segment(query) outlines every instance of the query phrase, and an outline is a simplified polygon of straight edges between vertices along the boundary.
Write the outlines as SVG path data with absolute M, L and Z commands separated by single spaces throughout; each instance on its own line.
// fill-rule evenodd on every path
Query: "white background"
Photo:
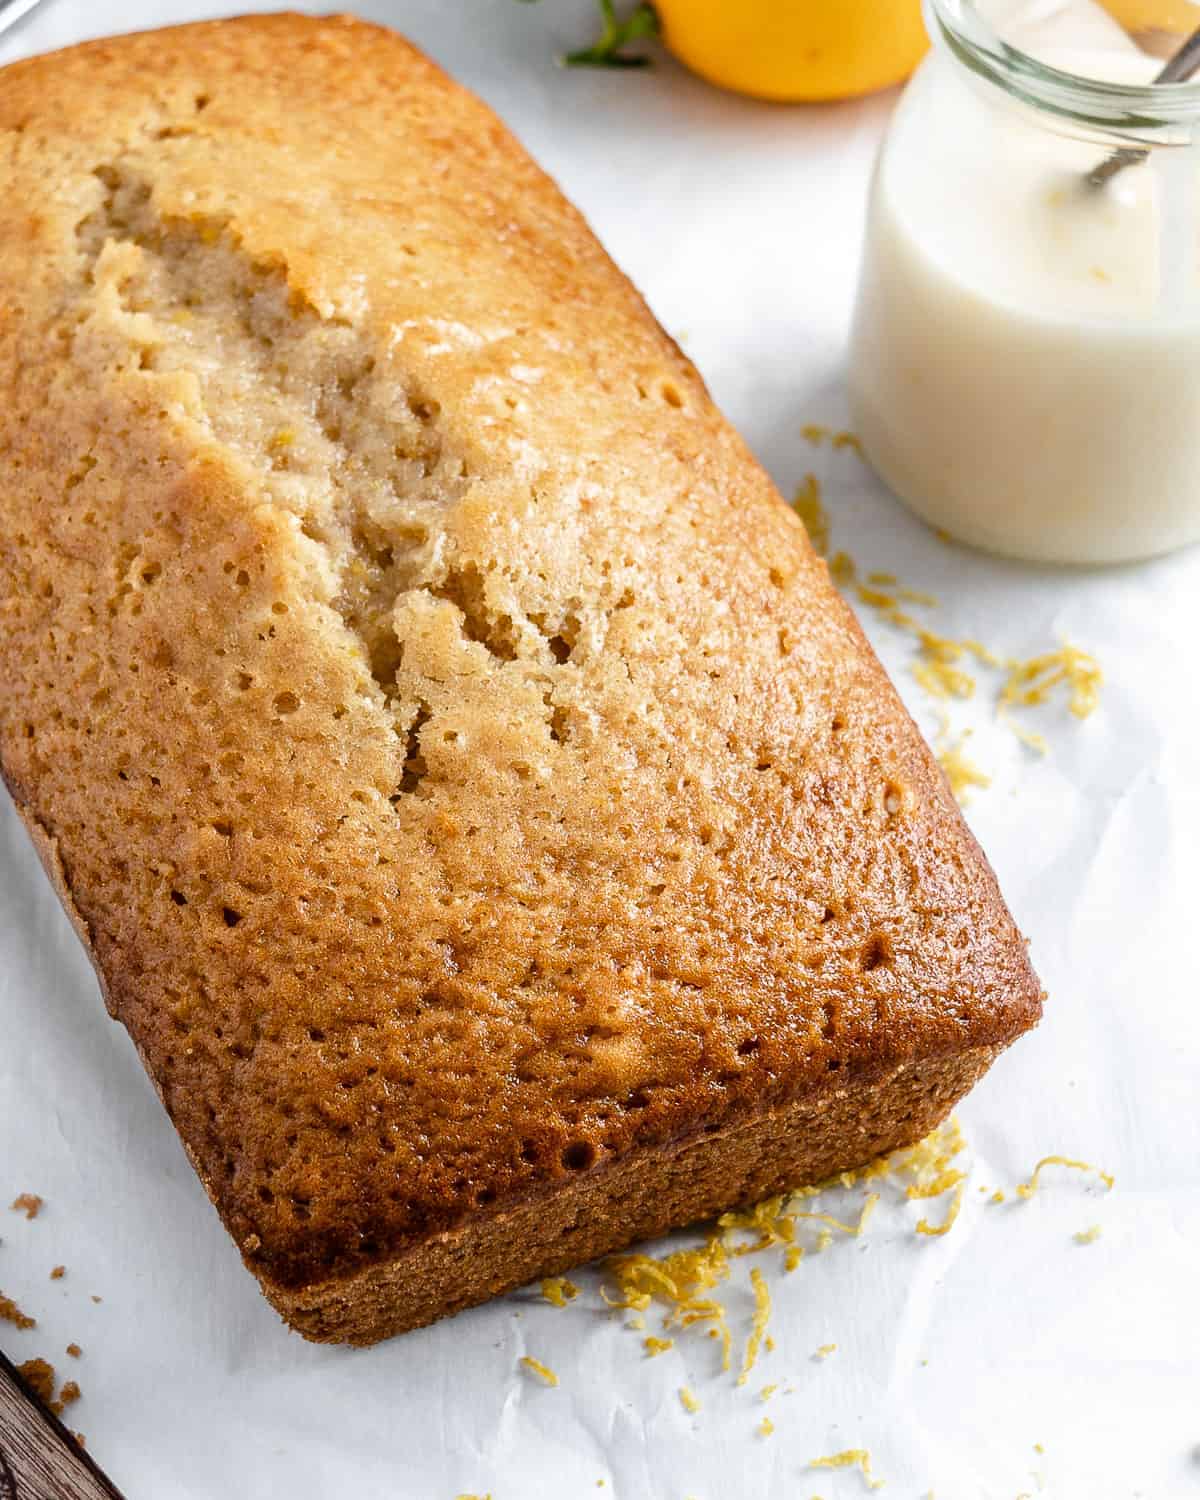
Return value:
M 652 1361 L 617 1316 L 597 1310 L 593 1275 L 579 1304 L 560 1312 L 524 1294 L 366 1352 L 313 1348 L 285 1331 L 255 1290 L 196 1182 L 122 1031 L 106 1020 L 89 970 L 6 804 L 0 808 L 0 1201 L 29 1188 L 47 1199 L 36 1223 L 0 1208 L 0 1287 L 40 1319 L 34 1333 L 0 1326 L 0 1344 L 17 1360 L 44 1353 L 85 1389 L 70 1418 L 132 1500 L 198 1496 L 450 1500 L 457 1496 L 712 1500 L 866 1494 L 858 1474 L 808 1471 L 810 1457 L 866 1445 L 894 1500 L 1013 1500 L 1021 1493 L 1079 1499 L 1200 1497 L 1200 1047 L 1196 613 L 1200 556 L 1087 574 L 999 565 L 939 543 L 884 494 L 852 452 L 815 451 L 799 434 L 805 421 L 845 425 L 843 357 L 870 162 L 892 98 L 829 108 L 775 108 L 719 94 L 665 62 L 648 74 L 563 72 L 553 58 L 593 29 L 588 0 L 397 0 L 359 8 L 404 30 L 496 107 L 585 212 L 789 495 L 809 468 L 823 479 L 837 546 L 942 598 L 935 627 L 1025 657 L 1066 637 L 1097 652 L 1107 677 L 1101 710 L 1082 726 L 1057 707 L 1028 715 L 1053 748 L 1040 762 L 994 721 L 992 678 L 953 721 L 976 726 L 970 753 L 995 776 L 968 811 L 1024 931 L 1050 996 L 1044 1025 L 1002 1060 L 961 1111 L 975 1161 L 967 1208 L 946 1239 L 916 1238 L 917 1204 L 888 1207 L 861 1240 L 843 1242 L 786 1278 L 768 1258 L 777 1347 L 741 1391 L 717 1372 L 713 1344 L 694 1336 Z M 54 0 L 0 45 L 3 60 L 96 34 L 221 13 L 222 6 Z M 990 1207 L 977 1185 L 1010 1187 L 1050 1151 L 1084 1156 L 1117 1174 L 1111 1195 L 1084 1176 L 1060 1172 L 1031 1203 Z M 926 728 L 936 720 L 909 674 L 910 642 L 868 615 L 871 636 Z M 547 1390 L 517 1366 L 528 1351 L 557 1369 L 561 1386 Z M 763 1407 L 753 1395 L 766 1380 L 795 1388 Z M 686 1382 L 703 1404 L 688 1417 L 676 1394 Z M 1096 1222 L 1103 1237 L 1082 1248 L 1072 1234 Z M 745 1327 L 745 1292 L 731 1291 L 736 1324 Z M 78 1365 L 60 1356 L 71 1339 L 85 1348 Z M 764 1412 L 777 1423 L 771 1438 L 754 1433 Z M 824 1363 L 810 1357 L 826 1341 L 840 1346 Z

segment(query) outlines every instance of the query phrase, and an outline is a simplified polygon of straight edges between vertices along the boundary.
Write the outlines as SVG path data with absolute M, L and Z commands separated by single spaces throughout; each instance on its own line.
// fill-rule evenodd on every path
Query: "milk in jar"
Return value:
M 1104 563 L 1147 557 L 1200 540 L 1200 151 L 1200 84 L 1150 85 L 1163 60 L 1144 53 L 1100 8 L 1083 1 L 982 6 L 967 0 L 931 0 L 927 16 L 937 46 L 907 87 L 877 162 L 851 346 L 850 389 L 855 426 L 870 459 L 890 487 L 925 520 L 967 543 L 1009 556 L 1053 562 Z M 1147 156 L 1097 188 L 1087 175 L 1111 150 L 1143 148 Z

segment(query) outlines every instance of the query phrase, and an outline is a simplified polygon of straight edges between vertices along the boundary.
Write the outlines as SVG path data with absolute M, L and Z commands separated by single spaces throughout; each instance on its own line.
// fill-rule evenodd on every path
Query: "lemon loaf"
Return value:
M 0 99 L 0 757 L 11 794 L 209 1195 L 271 1303 L 306 1337 L 366 1344 L 713 1211 L 847 1168 L 925 1134 L 1041 1009 L 1025 946 L 938 769 L 793 514 L 579 216 L 488 110 L 397 35 L 350 19 L 270 15 L 106 40 L 4 69 Z

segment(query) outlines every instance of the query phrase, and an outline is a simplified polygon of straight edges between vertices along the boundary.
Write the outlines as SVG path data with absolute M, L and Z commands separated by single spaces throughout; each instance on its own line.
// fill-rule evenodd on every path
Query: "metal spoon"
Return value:
M 0 32 L 6 31 L 23 18 L 39 4 L 42 0 L 0 0 Z
M 1200 66 L 1200 28 L 1196 29 L 1168 61 L 1153 81 L 1154 84 L 1180 83 L 1188 80 Z M 1115 150 L 1088 173 L 1086 179 L 1089 187 L 1100 188 L 1125 167 L 1138 164 L 1146 160 L 1149 155 L 1148 148 L 1121 147 Z

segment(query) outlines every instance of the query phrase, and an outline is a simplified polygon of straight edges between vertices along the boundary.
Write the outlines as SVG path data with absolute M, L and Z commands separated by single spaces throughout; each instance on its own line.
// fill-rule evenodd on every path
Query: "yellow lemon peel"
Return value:
M 522 1356 L 519 1362 L 526 1367 L 551 1387 L 557 1387 L 559 1383 L 557 1374 L 542 1362 L 530 1356 Z
M 1026 1201 L 1033 1196 L 1040 1186 L 1040 1178 L 1044 1169 L 1050 1166 L 1059 1166 L 1078 1171 L 1094 1173 L 1101 1179 L 1107 1190 L 1111 1190 L 1115 1183 L 1114 1177 L 1109 1173 L 1089 1163 L 1059 1155 L 1049 1155 L 1039 1161 L 1029 1179 L 1016 1187 L 1017 1196 Z
M 564 1276 L 542 1279 L 540 1290 L 543 1299 L 555 1307 L 561 1308 L 566 1306 L 579 1295 L 580 1288 Z
M 769 1288 L 759 1268 L 754 1267 L 749 1274 L 755 1299 L 753 1319 L 741 1370 L 737 1380 L 737 1385 L 744 1385 L 756 1361 L 769 1318 L 771 1306 Z
M 820 1468 L 837 1469 L 856 1467 L 860 1469 L 869 1489 L 880 1489 L 885 1482 L 874 1477 L 872 1472 L 870 1452 L 864 1449 L 848 1449 L 836 1454 L 820 1457 L 810 1461 L 808 1467 L 816 1469 Z
M 690 1414 L 694 1414 L 700 1410 L 700 1403 L 690 1388 L 685 1386 L 680 1388 L 679 1393 L 680 1400 L 685 1410 Z

